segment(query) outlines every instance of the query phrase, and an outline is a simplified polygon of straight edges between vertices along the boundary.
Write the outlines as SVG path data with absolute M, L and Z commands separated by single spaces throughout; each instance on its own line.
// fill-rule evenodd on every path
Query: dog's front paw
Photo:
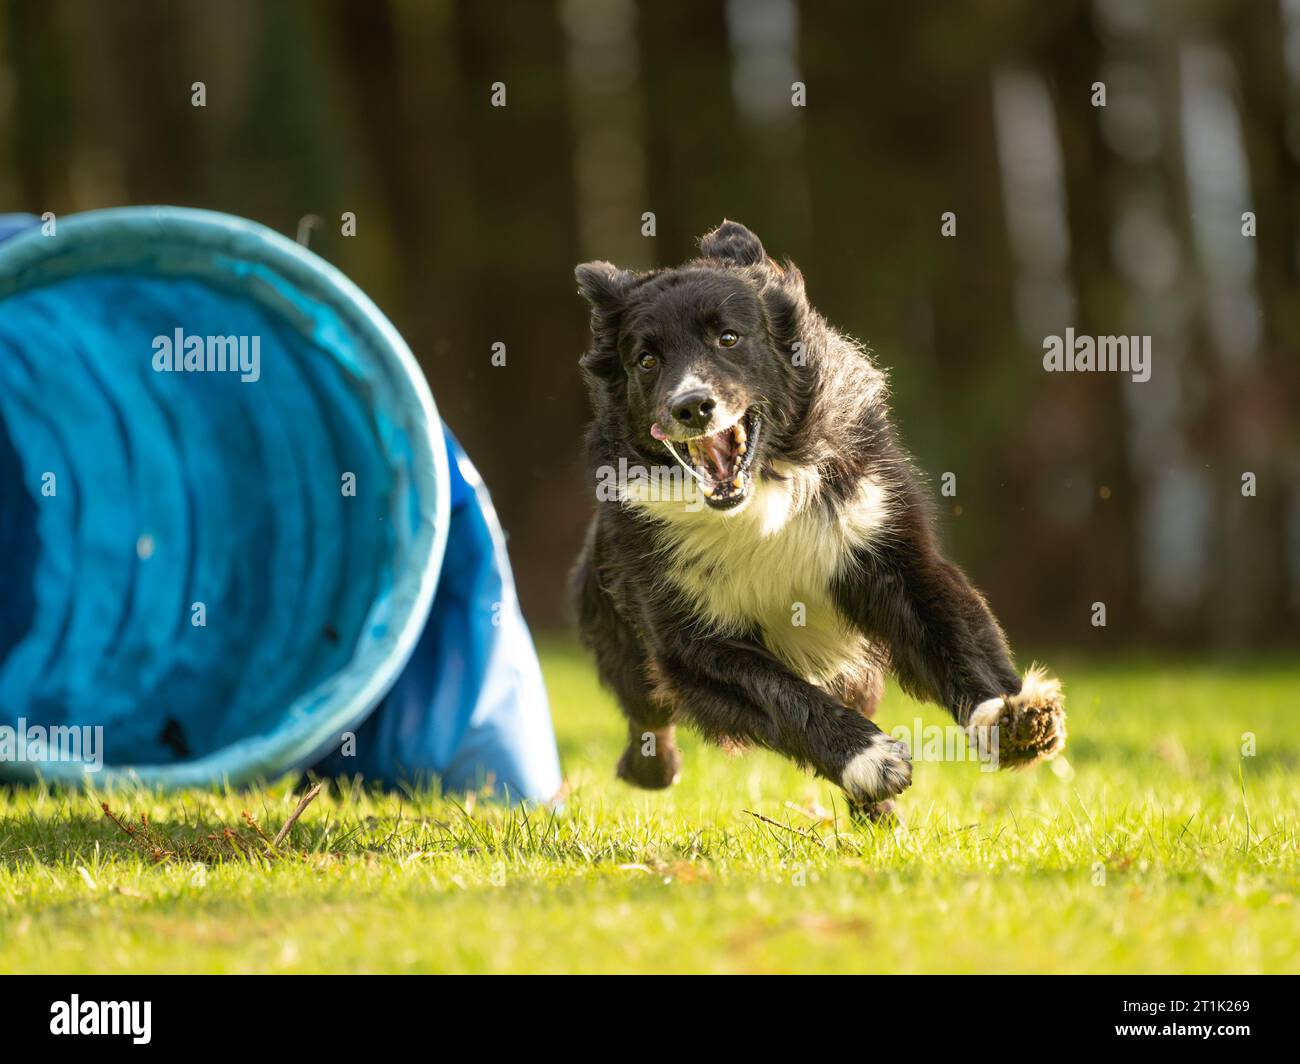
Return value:
M 1060 681 L 1047 675 L 1046 671 L 1036 666 L 1027 670 L 1020 693 L 988 700 L 977 705 L 972 712 L 966 729 L 969 739 L 984 759 L 993 761 L 1000 768 L 1020 768 L 1053 757 L 1063 749 L 1066 736 L 1065 715 Z
M 899 828 L 905 827 L 905 822 L 896 802 L 891 799 L 880 803 L 860 805 L 850 805 L 849 814 L 851 820 L 857 823 L 868 823 L 880 826 Z
M 873 736 L 870 745 L 852 757 L 841 773 L 840 785 L 853 803 L 863 807 L 874 807 L 899 794 L 911 784 L 912 773 L 910 752 L 906 744 L 881 732 Z
M 641 788 L 654 790 L 668 788 L 677 782 L 681 773 L 682 760 L 680 752 L 676 746 L 672 728 L 647 733 L 632 736 L 618 763 L 616 771 L 618 777 L 628 783 Z

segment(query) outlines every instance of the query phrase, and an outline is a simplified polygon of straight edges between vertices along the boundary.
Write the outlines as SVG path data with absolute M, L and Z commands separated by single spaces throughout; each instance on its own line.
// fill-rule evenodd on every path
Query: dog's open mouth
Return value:
M 762 423 L 754 412 L 750 410 L 733 426 L 718 432 L 681 441 L 662 441 L 676 460 L 698 483 L 708 505 L 715 509 L 724 510 L 738 505 L 745 500 L 754 485 L 750 468 L 756 453 L 756 444 Z M 684 447 L 687 457 L 683 458 L 677 447 Z

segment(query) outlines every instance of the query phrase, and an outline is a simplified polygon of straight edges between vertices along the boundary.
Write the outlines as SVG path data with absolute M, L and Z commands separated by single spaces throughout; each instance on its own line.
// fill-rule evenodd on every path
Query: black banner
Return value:
M 7 1047 L 16 1050 L 72 1043 L 85 1050 L 99 1041 L 141 1051 L 255 1044 L 259 1050 L 375 1050 L 377 1040 L 425 1038 L 442 1028 L 456 1040 L 490 1037 L 496 1049 L 501 1025 L 534 1039 L 548 1029 L 571 1044 L 574 1035 L 590 1047 L 623 1044 L 643 1024 L 661 1028 L 666 1021 L 698 1040 L 702 1031 L 716 1029 L 719 1046 L 730 1051 L 756 1037 L 767 1038 L 777 1009 L 789 1009 L 783 1040 L 812 1023 L 840 1015 L 840 1024 L 861 1015 L 868 1049 L 970 1045 L 984 1039 L 1043 1048 L 1057 1042 L 1074 1050 L 1108 1044 L 1163 1043 L 1232 1053 L 1235 1043 L 1275 1044 L 1290 1030 L 1295 988 L 1289 977 L 1171 976 L 1097 977 L 835 977 L 810 990 L 761 986 L 727 987 L 707 1013 L 694 1017 L 683 1007 L 641 1016 L 623 987 L 613 1009 L 586 979 L 580 993 L 556 979 L 531 978 L 514 993 L 467 984 L 471 977 L 424 977 L 345 976 L 17 977 L 0 980 L 0 1010 Z M 847 1015 L 836 1006 L 853 1003 Z

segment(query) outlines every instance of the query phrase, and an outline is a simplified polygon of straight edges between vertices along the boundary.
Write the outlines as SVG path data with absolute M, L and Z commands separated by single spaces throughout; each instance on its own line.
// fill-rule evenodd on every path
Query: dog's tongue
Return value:
M 699 465 L 701 460 L 710 467 L 715 478 L 719 481 L 730 479 L 733 462 L 736 456 L 734 449 L 736 442 L 735 429 L 727 429 L 713 435 L 695 438 L 686 442 L 691 452 L 692 461 Z M 668 443 L 671 449 L 670 438 L 656 422 L 650 426 L 650 434 L 656 439 Z
M 731 463 L 730 432 L 725 431 L 714 435 L 706 437 L 698 441 L 699 448 L 713 466 L 719 479 L 729 476 Z

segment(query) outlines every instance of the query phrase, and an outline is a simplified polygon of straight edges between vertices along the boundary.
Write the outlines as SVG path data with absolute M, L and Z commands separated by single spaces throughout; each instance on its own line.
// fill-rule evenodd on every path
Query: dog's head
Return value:
M 702 257 L 679 267 L 639 275 L 604 262 L 583 263 L 575 270 L 580 291 L 592 305 L 593 348 L 580 359 L 603 430 L 635 454 L 676 459 L 698 479 L 708 505 L 717 511 L 737 508 L 748 499 L 765 462 L 775 459 L 786 429 L 806 401 L 807 352 L 800 338 L 808 307 L 799 271 L 771 261 L 755 233 L 729 220 L 700 240 Z

